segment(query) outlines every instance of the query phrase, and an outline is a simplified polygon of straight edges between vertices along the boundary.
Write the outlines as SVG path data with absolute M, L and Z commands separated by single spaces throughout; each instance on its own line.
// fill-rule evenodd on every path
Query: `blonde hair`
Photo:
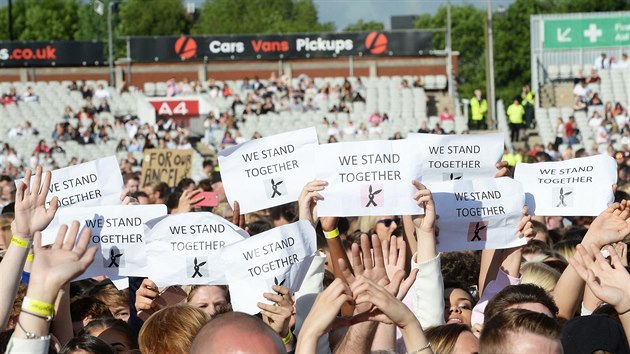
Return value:
M 564 240 L 554 244 L 553 249 L 555 251 L 562 255 L 565 259 L 566 260 L 568 260 L 572 258 L 576 252 L 576 247 L 581 242 L 577 240 L 573 240 L 569 239 L 570 240 Z
M 1 232 L 0 236 L 3 240 L 3 244 L 5 245 L 7 250 L 10 244 L 12 236 L 11 224 L 14 219 L 13 214 L 2 214 L 4 215 L 0 215 L 0 232 Z
M 378 216 L 362 216 L 358 218 L 357 223 L 358 230 L 369 235 L 375 230 L 377 221 L 378 221 L 380 217 Z
M 534 284 L 539 286 L 549 293 L 553 291 L 561 275 L 559 271 L 541 262 L 527 262 L 522 265 L 520 271 L 522 275 L 522 284 Z
M 208 321 L 209 317 L 205 312 L 198 308 L 188 305 L 177 305 L 162 309 L 151 315 L 141 328 L 138 339 L 139 347 L 140 351 L 144 354 L 158 354 L 162 353 L 177 354 L 187 354 L 194 338 L 197 333 Z

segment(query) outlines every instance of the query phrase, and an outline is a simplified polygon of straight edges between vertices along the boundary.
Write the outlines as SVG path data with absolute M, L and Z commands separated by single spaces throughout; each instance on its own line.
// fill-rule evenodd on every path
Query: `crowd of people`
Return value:
M 214 161 L 204 161 L 202 174 L 182 181 L 173 189 L 163 182 L 141 188 L 139 174 L 123 165 L 124 187 L 121 197 L 123 204 L 165 204 L 171 214 L 208 210 L 235 223 L 252 236 L 298 220 L 306 220 L 316 227 L 318 253 L 303 287 L 313 288 L 312 297 L 293 293 L 279 284 L 263 295 L 270 303 L 259 303 L 260 312 L 256 317 L 231 310 L 230 288 L 224 285 L 202 285 L 160 288 L 149 278 L 129 277 L 129 289 L 119 290 L 106 276 L 73 281 L 94 260 L 96 249 L 89 246 L 89 232 L 81 232 L 78 222 L 62 227 L 52 247 L 42 247 L 40 233 L 52 220 L 57 210 L 54 201 L 46 208 L 51 176 L 38 166 L 31 183 L 16 185 L 10 176 L 0 178 L 2 211 L 0 311 L 4 331 L 0 335 L 0 350 L 9 353 L 213 353 L 226 352 L 265 353 L 365 353 L 370 352 L 437 353 L 630 353 L 630 294 L 626 238 L 630 233 L 630 166 L 628 156 L 622 152 L 610 152 L 618 163 L 619 177 L 615 203 L 596 217 L 529 216 L 525 207 L 517 232 L 528 241 L 524 246 L 508 249 L 438 253 L 439 232 L 435 225 L 438 216 L 430 189 L 414 181 L 415 193 L 408 196 L 425 209 L 424 215 L 387 215 L 372 217 L 316 217 L 316 205 L 328 183 L 316 180 L 305 185 L 298 202 L 241 216 L 237 202 L 233 210 L 227 202 L 221 176 Z M 539 162 L 586 156 L 585 150 L 564 157 L 537 144 L 531 151 L 507 152 L 497 167 L 496 178 L 511 178 L 511 166 L 518 162 Z M 217 192 L 218 207 L 195 207 L 201 191 Z M 31 182 L 30 169 L 24 179 Z

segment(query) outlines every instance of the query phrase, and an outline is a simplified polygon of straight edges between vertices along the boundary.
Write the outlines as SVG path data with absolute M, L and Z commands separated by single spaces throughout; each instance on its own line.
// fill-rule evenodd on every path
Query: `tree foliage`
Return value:
M 190 21 L 181 0 L 126 0 L 120 5 L 118 31 L 119 35 L 134 36 L 145 35 L 150 36 L 187 34 L 190 27 Z
M 13 24 L 13 33 L 16 40 L 72 40 L 78 27 L 78 13 L 79 5 L 78 0 L 14 0 L 12 12 L 14 21 Z M 9 39 L 8 22 L 8 8 L 4 6 L 0 12 L 0 39 Z
M 318 20 L 317 9 L 312 0 L 207 0 L 202 7 L 199 21 L 193 28 L 193 33 L 200 34 L 232 34 L 255 33 L 280 33 L 326 31 L 334 30 L 333 24 L 320 24 Z
M 374 21 L 364 21 L 361 19 L 355 23 L 349 25 L 342 30 L 346 32 L 380 31 L 384 29 L 384 24 L 380 22 Z

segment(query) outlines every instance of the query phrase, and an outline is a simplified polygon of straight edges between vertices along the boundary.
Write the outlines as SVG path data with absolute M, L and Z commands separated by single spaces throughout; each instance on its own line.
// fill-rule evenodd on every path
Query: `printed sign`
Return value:
M 120 194 L 123 189 L 123 182 L 117 160 L 115 156 L 110 156 L 74 166 L 70 166 L 52 171 L 52 176 L 48 194 L 46 200 L 46 207 L 50 207 L 50 202 L 54 196 L 58 196 L 60 208 L 71 206 L 80 206 L 82 207 L 104 205 L 116 205 L 121 203 L 120 198 Z M 31 177 L 31 185 L 34 183 L 35 177 Z M 20 180 L 16 180 L 16 186 L 19 185 Z
M 144 230 L 144 222 L 166 215 L 167 211 L 165 205 L 117 205 L 119 206 L 79 207 L 66 208 L 58 210 L 52 224 L 56 227 L 48 227 L 42 234 L 42 244 L 53 244 L 60 224 L 70 225 L 74 220 L 80 221 L 83 227 L 90 227 L 92 231 L 89 246 L 96 246 L 98 251 L 93 262 L 83 274 L 75 280 L 78 280 L 100 275 L 115 276 L 144 276 L 143 270 L 147 264 L 146 241 Z
M 308 128 L 259 139 L 252 140 L 224 150 L 219 153 L 219 160 L 220 170 L 225 191 L 228 200 L 232 206 L 235 200 L 239 202 L 243 214 L 295 201 L 297 200 L 305 184 L 314 179 L 312 148 L 318 145 L 316 128 Z
M 475 180 L 462 180 L 434 183 L 431 189 L 434 199 L 438 217 L 437 224 L 439 231 L 439 242 L 437 246 L 438 252 L 489 249 L 499 249 L 515 247 L 524 244 L 526 240 L 517 236 L 517 228 L 522 216 L 521 214 L 524 203 L 524 194 L 520 183 L 509 178 L 488 178 Z
M 192 150 L 162 149 L 145 149 L 142 167 L 142 187 L 151 185 L 157 182 L 164 182 L 173 187 L 177 185 L 183 178 L 191 178 L 192 168 Z
M 219 254 L 224 247 L 233 243 L 240 241 L 249 236 L 246 232 L 224 219 L 214 214 L 204 212 L 174 214 L 151 221 L 146 225 L 147 251 L 149 259 L 146 275 L 160 287 L 172 285 L 215 284 L 215 285 L 226 284 L 223 268 L 219 260 Z
M 422 213 L 422 208 L 416 205 L 412 198 L 416 190 L 410 181 L 420 178 L 420 165 L 416 144 L 412 139 L 389 141 L 371 141 L 351 142 L 321 145 L 317 149 L 317 159 L 315 159 L 317 178 L 328 182 L 328 186 L 321 193 L 325 200 L 318 201 L 318 212 L 320 216 L 402 215 L 410 215 Z
M 417 142 L 422 154 L 422 183 L 428 186 L 433 182 L 438 182 L 452 180 L 467 180 L 481 178 L 492 178 L 496 173 L 496 163 L 502 158 L 504 143 L 504 133 L 465 135 L 444 135 L 411 133 L 407 137 Z
M 617 183 L 617 164 L 612 157 L 604 155 L 597 155 L 557 162 L 549 162 L 530 164 L 518 163 L 515 170 L 514 179 L 522 182 L 526 197 L 526 201 L 531 215 L 557 216 L 597 216 L 609 206 L 614 200 L 612 185 Z
M 304 278 L 317 248 L 315 230 L 307 221 L 299 221 L 292 224 L 281 226 L 228 246 L 223 249 L 221 257 L 230 290 L 232 306 L 234 310 L 254 314 L 260 312 L 256 302 L 269 302 L 262 295 L 266 292 L 273 292 L 272 288 L 274 284 L 281 285 L 294 292 L 299 289 Z

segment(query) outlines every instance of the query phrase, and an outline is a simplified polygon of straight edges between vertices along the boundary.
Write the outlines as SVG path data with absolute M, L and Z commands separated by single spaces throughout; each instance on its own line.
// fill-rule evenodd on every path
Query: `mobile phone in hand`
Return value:
M 217 193 L 213 192 L 201 192 L 196 196 L 202 196 L 205 198 L 199 202 L 195 204 L 195 206 L 202 207 L 214 207 L 218 205 L 218 197 Z
M 139 311 L 138 316 L 141 320 L 145 321 L 154 313 L 163 308 L 179 304 L 185 300 L 187 296 L 186 292 L 179 286 L 169 286 L 159 293 L 157 297 L 153 301 L 151 309 L 147 310 Z

